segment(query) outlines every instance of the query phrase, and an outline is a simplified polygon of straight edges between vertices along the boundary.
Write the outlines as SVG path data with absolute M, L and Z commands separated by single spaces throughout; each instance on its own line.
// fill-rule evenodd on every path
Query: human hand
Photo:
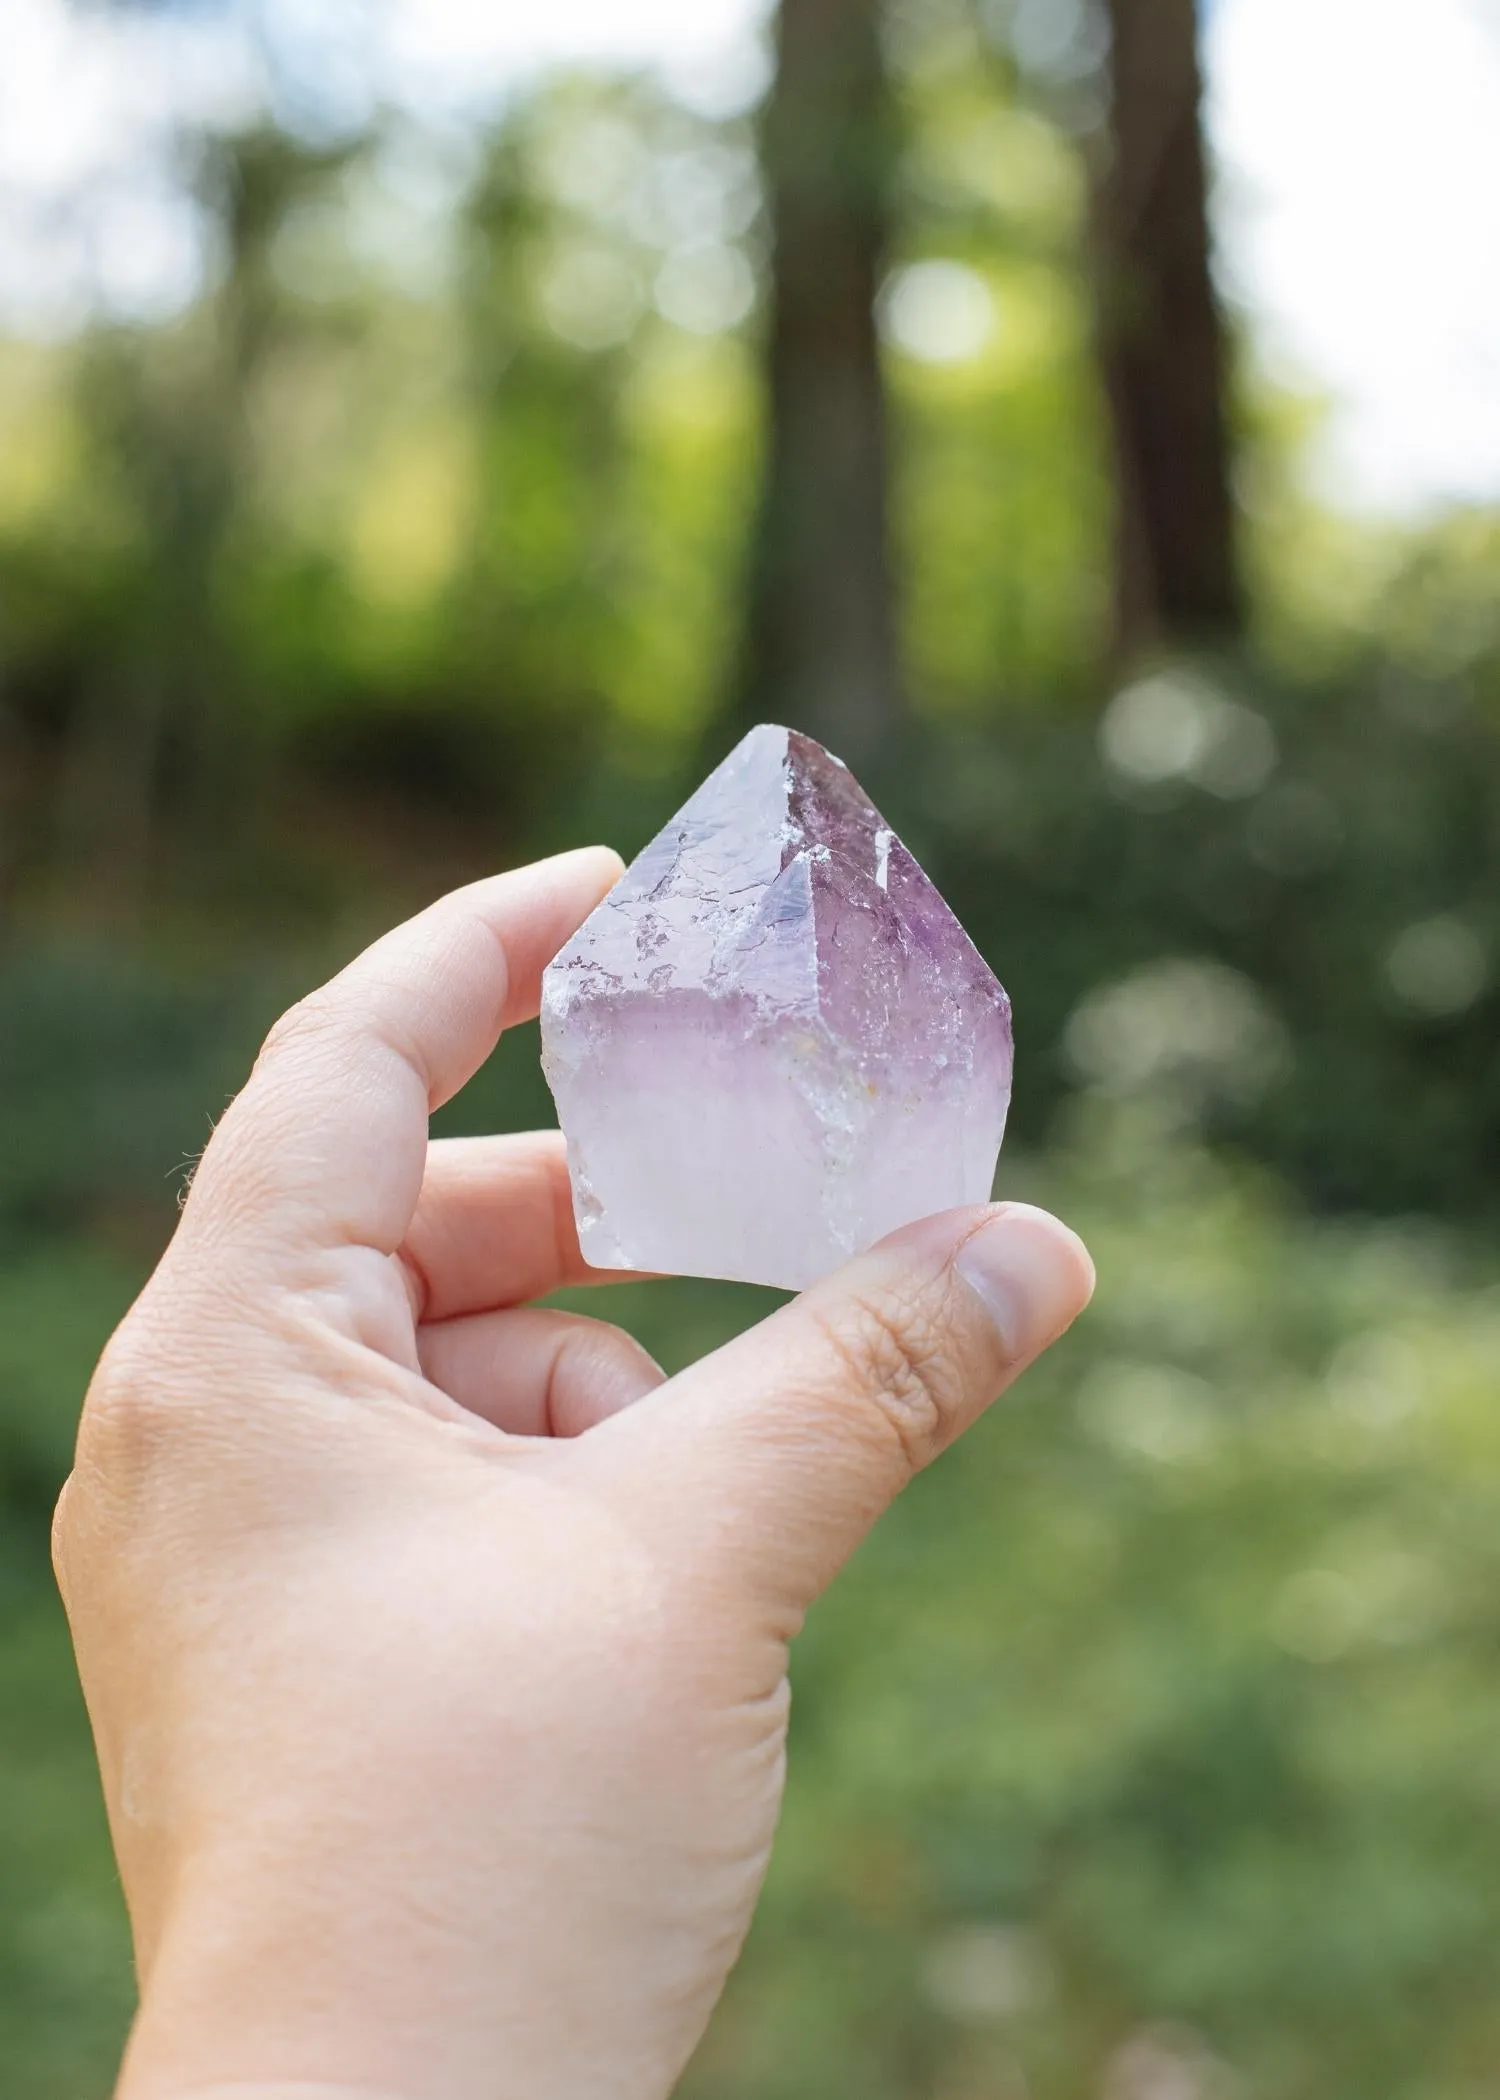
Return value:
M 172 1246 L 100 1362 L 56 1525 L 56 1563 L 73 1627 L 136 1944 L 142 1998 L 120 2100 L 582 2100 L 661 2100 L 679 2076 L 742 1942 L 766 1863 L 782 1784 L 787 1646 L 809 1605 L 891 1498 L 1075 1316 L 1092 1287 L 1087 1254 L 1055 1220 L 1013 1204 L 953 1213 L 904 1231 L 671 1382 L 617 1329 L 523 1302 L 584 1278 L 556 1134 L 428 1143 L 427 1116 L 481 1064 L 503 1026 L 536 1012 L 541 968 L 617 876 L 615 856 L 592 849 L 471 886 L 389 935 L 283 1019 L 204 1155 Z

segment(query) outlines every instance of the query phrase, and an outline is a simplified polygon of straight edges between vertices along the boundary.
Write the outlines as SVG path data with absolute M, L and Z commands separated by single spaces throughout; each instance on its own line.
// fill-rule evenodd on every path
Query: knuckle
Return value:
M 264 1041 L 258 1063 L 263 1064 L 277 1059 L 289 1050 L 302 1051 L 324 1045 L 336 1031 L 336 1018 L 324 986 L 299 999 L 274 1022 Z
M 896 1302 L 871 1295 L 851 1299 L 819 1316 L 824 1337 L 832 1348 L 843 1380 L 863 1401 L 873 1405 L 897 1440 L 912 1472 L 921 1470 L 945 1447 L 958 1427 L 963 1392 L 931 1309 L 918 1299 Z
M 80 1451 L 100 1473 L 118 1483 L 147 1474 L 156 1464 L 168 1435 L 173 1411 L 154 1349 L 128 1320 L 111 1340 L 99 1362 L 87 1394 L 80 1431 Z M 57 1521 L 67 1529 L 63 1511 L 69 1496 L 65 1493 Z
M 420 1032 L 403 1016 L 401 998 L 391 995 L 391 987 L 367 972 L 357 984 L 346 972 L 309 992 L 278 1018 L 267 1035 L 256 1063 L 256 1073 L 262 1077 L 284 1064 L 291 1070 L 323 1060 L 348 1073 L 375 1046 L 382 1047 L 423 1077 L 432 1088 L 427 1051 Z

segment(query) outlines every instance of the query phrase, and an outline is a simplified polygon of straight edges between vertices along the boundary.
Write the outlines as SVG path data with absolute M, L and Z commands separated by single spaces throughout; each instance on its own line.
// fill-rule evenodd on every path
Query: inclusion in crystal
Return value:
M 803 1288 L 895 1228 L 933 1212 L 989 1199 L 1009 1101 L 1012 1047 L 1009 999 L 948 906 L 842 764 L 806 735 L 763 724 L 745 738 L 634 863 L 544 973 L 542 1055 L 566 1138 L 579 1241 L 591 1266 L 661 1271 Z

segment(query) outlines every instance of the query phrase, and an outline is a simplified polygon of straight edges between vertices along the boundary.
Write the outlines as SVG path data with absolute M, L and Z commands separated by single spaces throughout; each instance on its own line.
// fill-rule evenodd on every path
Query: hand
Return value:
M 385 938 L 281 1021 L 203 1158 L 173 1244 L 99 1365 L 56 1525 L 56 1561 L 75 1636 L 137 1949 L 142 2001 L 120 2088 L 122 2099 L 661 2100 L 694 2047 L 742 1941 L 764 1872 L 782 1785 L 787 1649 L 805 1610 L 888 1502 L 1076 1315 L 1092 1288 L 1087 1254 L 1055 1220 L 1013 1204 L 954 1213 L 906 1230 L 671 1382 L 623 1332 L 523 1301 L 585 1278 L 555 1134 L 428 1144 L 427 1118 L 486 1058 L 502 1026 L 536 1012 L 541 968 L 618 875 L 615 856 L 591 849 L 460 891 Z

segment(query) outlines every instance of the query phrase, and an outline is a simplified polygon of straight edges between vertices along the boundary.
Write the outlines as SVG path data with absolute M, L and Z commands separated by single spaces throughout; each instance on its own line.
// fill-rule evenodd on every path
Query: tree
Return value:
M 1106 0 L 1111 31 L 1109 153 L 1096 193 L 1100 357 L 1112 431 L 1117 495 L 1113 654 L 1120 666 L 1166 642 L 1213 643 L 1232 637 L 1241 621 L 1224 404 L 1225 345 L 1211 280 L 1194 0 Z
M 778 69 L 763 121 L 762 150 L 772 235 L 772 288 L 767 357 L 770 427 L 761 505 L 752 552 L 739 699 L 741 723 L 772 714 L 812 731 L 855 762 L 875 750 L 901 716 L 901 696 L 887 539 L 887 433 L 874 308 L 886 248 L 893 127 L 875 0 L 782 0 L 778 23 Z

